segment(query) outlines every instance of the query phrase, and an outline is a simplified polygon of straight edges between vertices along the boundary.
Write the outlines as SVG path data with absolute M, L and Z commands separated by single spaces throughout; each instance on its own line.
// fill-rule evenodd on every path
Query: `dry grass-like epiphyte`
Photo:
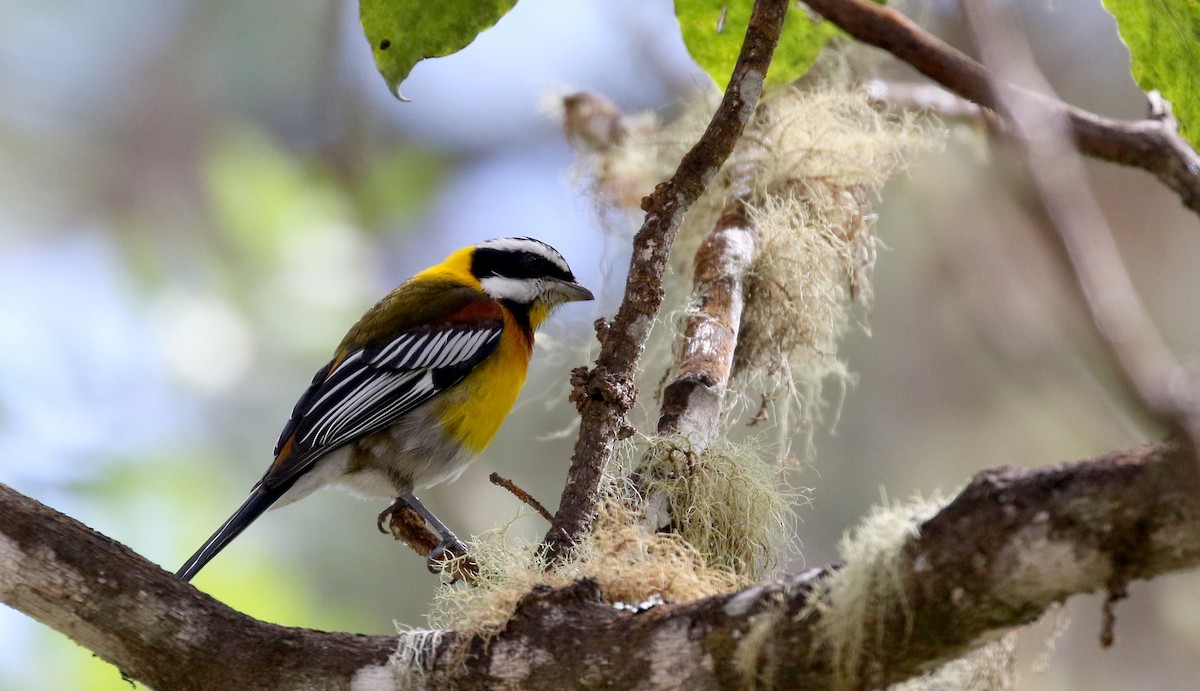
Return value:
M 511 617 L 520 599 L 538 585 L 565 587 L 584 577 L 595 579 L 605 600 L 613 604 L 624 603 L 636 604 L 650 601 L 681 602 L 732 591 L 749 584 L 749 580 L 726 566 L 714 562 L 680 535 L 645 530 L 627 479 L 609 480 L 593 528 L 582 537 L 570 558 L 547 571 L 533 544 L 505 537 L 503 529 L 482 534 L 471 541 L 470 552 L 480 569 L 473 585 L 444 583 L 437 595 L 429 618 L 431 626 L 491 635 L 500 631 Z
M 802 494 L 782 480 L 780 466 L 763 460 L 754 445 L 719 439 L 696 451 L 682 436 L 655 438 L 641 457 L 639 471 L 643 475 L 646 496 L 662 496 L 665 506 L 671 507 L 670 529 L 703 553 L 709 563 L 722 565 L 752 580 L 759 578 L 795 549 L 792 505 L 803 499 Z
M 872 294 L 870 275 L 876 256 L 871 200 L 890 176 L 902 169 L 914 153 L 939 141 L 937 132 L 914 119 L 885 115 L 874 108 L 863 91 L 830 89 L 805 92 L 789 88 L 768 97 L 748 129 L 745 146 L 737 155 L 755 156 L 748 210 L 758 241 L 757 255 L 748 275 L 745 304 L 734 364 L 734 378 L 745 393 L 784 392 L 810 409 L 820 402 L 821 382 L 830 376 L 844 377 L 846 371 L 837 356 L 837 343 L 850 324 L 853 303 L 868 304 Z M 812 413 L 802 410 L 803 420 Z

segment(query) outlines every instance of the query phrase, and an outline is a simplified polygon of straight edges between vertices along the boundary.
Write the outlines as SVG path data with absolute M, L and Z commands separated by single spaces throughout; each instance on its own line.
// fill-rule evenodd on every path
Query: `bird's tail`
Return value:
M 245 501 L 203 545 L 185 562 L 176 575 L 185 581 L 189 581 L 203 567 L 257 518 L 279 499 L 282 493 L 270 490 L 260 485 L 255 487 Z

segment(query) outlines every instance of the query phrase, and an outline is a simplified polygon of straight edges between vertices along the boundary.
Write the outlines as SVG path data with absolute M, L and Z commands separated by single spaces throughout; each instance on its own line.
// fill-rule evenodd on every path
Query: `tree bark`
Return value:
M 740 197 L 735 197 L 728 202 L 714 229 L 697 250 L 693 284 L 692 305 L 681 340 L 678 366 L 671 381 L 663 390 L 661 412 L 657 428 L 659 435 L 680 434 L 688 437 L 697 452 L 708 445 L 717 433 L 725 393 L 732 370 L 745 298 L 745 280 L 757 250 L 757 238 Z
M 794 574 L 737 592 L 686 603 L 666 603 L 634 613 L 601 601 L 596 586 L 588 579 L 561 590 L 536 589 L 522 601 L 507 628 L 489 641 L 460 632 L 411 633 L 400 636 L 360 636 L 275 626 L 233 611 L 114 542 L 0 484 L 0 600 L 58 630 L 117 666 L 125 675 L 159 689 L 347 689 L 370 680 L 375 688 L 429 687 L 554 689 L 581 684 L 637 689 L 724 688 L 751 682 L 787 689 L 829 688 L 835 679 L 832 650 L 822 637 L 822 615 L 811 607 L 818 584 L 838 573 L 838 565 Z M 1049 606 L 1074 594 L 1104 589 L 1119 592 L 1128 581 L 1200 565 L 1200 479 L 1194 459 L 1179 445 L 1161 442 L 1091 460 L 1042 469 L 1002 468 L 981 473 L 952 501 L 922 525 L 894 565 L 901 577 L 904 595 L 872 612 L 883 645 L 866 647 L 855 665 L 863 687 L 896 682 L 930 669 L 1015 626 L 1033 621 Z M 389 667 L 386 661 L 399 642 L 420 665 Z

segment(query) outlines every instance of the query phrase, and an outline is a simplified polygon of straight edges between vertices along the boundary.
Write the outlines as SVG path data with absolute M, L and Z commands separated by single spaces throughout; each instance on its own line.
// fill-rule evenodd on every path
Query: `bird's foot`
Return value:
M 444 537 L 440 543 L 431 550 L 426 560 L 428 570 L 432 573 L 442 573 L 450 561 L 467 556 L 468 552 L 467 546 L 451 533 L 448 537 Z
M 469 555 L 467 546 L 434 515 L 425 508 L 417 498 L 411 494 L 396 497 L 392 504 L 377 516 L 377 529 L 386 534 L 390 533 L 402 540 L 419 553 L 426 553 L 427 568 L 433 573 L 443 573 L 451 563 Z M 435 535 L 441 541 L 429 548 Z M 473 564 L 466 569 L 472 573 L 475 569 Z M 432 532 L 428 531 L 427 524 L 433 528 Z M 461 575 L 455 574 L 456 580 Z M 461 569 L 461 565 L 453 568 Z
M 377 521 L 377 527 L 380 532 L 384 534 L 390 534 L 390 530 L 386 527 L 390 521 L 393 514 L 404 507 L 410 505 L 403 498 L 397 497 L 390 505 L 378 514 Z

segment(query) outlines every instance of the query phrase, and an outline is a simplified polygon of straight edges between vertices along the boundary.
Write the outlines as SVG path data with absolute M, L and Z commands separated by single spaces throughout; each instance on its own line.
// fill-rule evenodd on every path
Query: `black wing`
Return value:
M 388 427 L 410 412 L 461 381 L 472 369 L 497 349 L 502 332 L 502 321 L 471 325 L 449 324 L 406 331 L 390 341 L 353 351 L 322 369 L 297 404 L 277 443 L 276 460 L 261 482 L 269 487 L 283 485 L 308 468 L 316 459 L 334 449 Z

